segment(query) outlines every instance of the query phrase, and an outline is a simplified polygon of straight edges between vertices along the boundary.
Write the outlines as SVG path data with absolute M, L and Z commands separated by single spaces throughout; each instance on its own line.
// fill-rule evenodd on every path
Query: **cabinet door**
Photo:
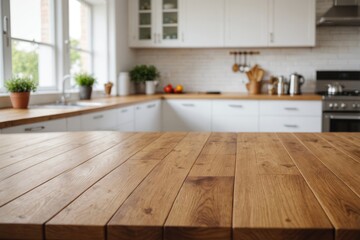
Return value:
M 184 25 L 182 36 L 181 36 L 185 46 L 190 47 L 220 47 L 224 45 L 224 14 L 225 2 L 222 0 L 184 0 L 183 12 L 184 20 L 183 19 Z
M 272 23 L 270 27 L 269 46 L 315 46 L 315 40 L 316 22 L 315 18 L 316 12 L 316 4 L 315 0 L 271 0 L 270 22 Z
M 226 5 L 225 24 L 225 46 L 232 47 L 243 47 L 268 46 L 268 24 L 269 0 L 225 0 Z
M 156 14 L 155 10 L 157 6 L 156 4 L 158 0 L 129 0 L 129 43 L 131 47 L 146 47 L 155 46 L 156 42 Z
M 164 131 L 211 131 L 211 101 L 205 100 L 168 100 L 163 102 L 163 127 Z
M 134 132 L 135 130 L 135 110 L 134 106 L 128 106 L 130 107 L 126 107 L 120 108 L 118 110 L 118 125 L 117 130 L 121 132 Z
M 81 123 L 81 117 L 79 116 L 74 116 L 76 117 L 71 117 L 66 119 L 67 123 L 67 131 L 80 131 L 82 130 Z
M 161 130 L 161 102 L 159 101 L 154 101 L 152 102 L 147 103 L 143 104 L 140 104 L 135 107 L 135 131 L 150 132 L 162 131 Z
M 322 117 L 306 117 L 284 116 L 280 117 L 276 116 L 260 116 L 260 131 L 263 132 L 321 132 Z
M 55 120 L 30 124 L 23 125 L 14 127 L 6 128 L 2 130 L 2 133 L 27 133 L 48 132 L 65 132 L 67 129 L 66 119 L 58 119 L 60 120 Z
M 92 113 L 84 115 L 81 116 L 81 122 L 82 130 L 85 131 L 107 130 L 112 130 L 116 129 L 118 125 L 117 116 L 117 110 L 107 110 L 109 111 L 104 111 Z

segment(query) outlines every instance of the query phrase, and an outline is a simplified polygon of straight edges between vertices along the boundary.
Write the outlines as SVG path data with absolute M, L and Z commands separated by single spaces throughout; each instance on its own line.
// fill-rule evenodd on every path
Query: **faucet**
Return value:
M 65 105 L 67 102 L 67 98 L 69 98 L 69 95 L 66 94 L 66 81 L 71 79 L 71 75 L 66 75 L 63 77 L 62 86 L 62 94 L 61 98 L 60 103 Z

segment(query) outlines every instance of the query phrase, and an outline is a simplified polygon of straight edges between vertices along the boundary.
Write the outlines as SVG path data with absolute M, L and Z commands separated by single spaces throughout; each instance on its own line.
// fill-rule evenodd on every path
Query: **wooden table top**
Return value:
M 162 240 L 259 240 L 360 240 L 360 133 L 323 133 L 319 134 L 305 133 L 298 134 L 286 133 L 122 133 L 110 132 L 80 132 L 76 133 L 52 133 L 9 135 L 0 135 L 0 239 L 59 239 Z
M 50 108 L 49 107 L 43 108 L 36 107 L 23 110 L 11 109 L 13 108 L 0 109 L 0 129 L 25 124 L 29 124 L 38 122 L 70 117 L 76 116 L 88 113 L 117 108 L 149 101 L 164 99 L 203 100 L 281 100 L 293 100 L 297 101 L 301 100 L 312 101 L 319 101 L 322 99 L 320 95 L 308 94 L 293 96 L 286 95 L 282 96 L 272 96 L 264 94 L 256 95 L 242 94 L 238 93 L 210 94 L 191 93 L 187 94 L 167 94 L 145 95 L 134 95 L 122 97 L 114 97 L 98 98 L 82 102 L 95 102 L 101 104 L 100 106 L 84 107 L 75 107 L 62 109 L 58 107 Z

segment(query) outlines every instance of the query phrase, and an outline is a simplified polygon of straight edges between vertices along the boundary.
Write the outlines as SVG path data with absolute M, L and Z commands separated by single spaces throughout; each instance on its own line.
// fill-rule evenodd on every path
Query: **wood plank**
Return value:
M 169 240 L 191 240 L 195 239 L 200 240 L 226 240 L 230 240 L 232 235 L 231 230 L 232 220 L 233 177 L 188 177 L 185 182 L 177 198 L 165 224 L 164 239 Z
M 344 153 L 340 151 L 325 140 L 319 137 L 315 134 L 307 134 L 304 133 L 300 134 L 295 135 L 318 159 L 338 177 L 343 181 L 360 197 L 360 163 L 355 160 Z
M 319 201 L 336 230 L 336 240 L 347 240 L 360 239 L 360 198 L 352 191 L 326 167 L 292 134 L 278 134 L 279 137 L 310 187 Z
M 112 216 L 131 193 L 155 166 L 159 162 L 155 161 L 147 161 L 142 160 L 138 161 L 127 161 L 93 186 L 62 211 L 46 224 L 46 239 L 60 240 L 85 239 L 91 240 L 94 239 L 105 239 L 106 224 Z
M 360 147 L 360 138 L 356 136 L 359 134 L 355 134 L 355 135 L 351 133 L 332 133 L 334 134 L 338 137 L 340 137 L 347 140 L 352 142 L 354 144 Z
M 135 240 L 144 239 L 148 240 L 157 239 L 162 239 L 163 235 L 163 226 L 173 203 L 185 179 L 207 140 L 210 134 L 206 133 L 189 133 L 162 162 L 161 161 L 149 175 L 130 196 L 119 209 L 109 223 L 107 229 L 107 237 L 111 240 L 115 239 L 120 240 L 128 239 Z
M 281 156 L 280 162 L 291 163 L 291 169 L 294 164 L 289 156 L 285 160 L 285 156 L 281 152 L 286 151 L 284 147 L 280 147 L 281 142 L 275 134 L 239 134 L 238 138 L 234 194 L 233 231 L 233 240 L 255 240 L 259 239 L 276 240 L 281 239 L 304 240 L 326 240 L 333 239 L 333 230 L 332 226 L 323 210 L 301 175 L 297 173 L 294 169 L 287 171 L 280 166 L 281 171 L 277 168 L 279 160 L 273 157 Z M 268 156 L 268 160 L 273 167 L 262 170 L 263 166 L 258 164 L 257 161 L 263 162 L 263 156 Z M 273 154 L 276 148 L 279 153 Z
M 346 139 L 340 138 L 333 134 L 325 133 L 321 134 L 317 134 L 317 136 L 321 137 L 327 141 L 336 148 L 340 151 L 341 151 L 351 157 L 355 160 L 360 163 L 360 146 L 355 144 L 353 142 Z
M 107 137 L 104 139 L 97 140 L 79 148 L 70 151 L 22 171 L 0 182 L 0 207 L 5 204 L 55 177 L 68 170 L 78 166 L 101 153 L 114 146 L 130 136 L 132 134 L 124 134 L 106 133 Z
M 131 158 L 131 160 L 154 160 L 156 161 L 161 160 L 173 150 L 173 149 L 179 142 L 181 140 L 186 136 L 186 133 L 164 133 L 161 137 L 154 142 L 154 144 L 151 144 L 142 150 L 140 151 Z
M 6 169 L 12 169 L 16 172 L 19 172 L 25 169 L 50 158 L 55 155 L 50 154 L 53 152 L 58 153 L 62 153 L 59 148 L 67 144 L 67 149 L 73 145 L 74 149 L 99 138 L 101 137 L 100 134 L 91 133 L 87 133 L 79 133 L 75 136 L 73 136 L 66 134 L 62 136 L 39 143 L 33 145 L 16 151 L 5 154 L 1 156 L 0 167 L 0 181 L 10 176 L 6 173 Z M 31 138 L 33 136 L 27 136 Z M 62 151 L 65 152 L 66 150 Z
M 153 168 L 160 161 L 154 161 L 154 156 L 159 157 L 156 153 L 159 149 L 163 153 L 165 148 L 169 149 L 170 145 L 174 148 L 184 137 L 187 133 L 166 133 L 129 159 L 131 160 L 140 155 L 143 160 L 134 161 L 128 161 L 116 169 L 111 173 L 98 182 L 83 194 L 46 224 L 46 239 L 53 239 L 62 240 L 69 239 L 105 239 L 105 232 L 107 223 L 116 211 L 131 193 Z M 150 159 L 143 158 L 146 154 Z M 163 147 L 164 143 L 171 143 Z
M 1 234 L 0 239 L 43 239 L 44 229 L 43 225 L 85 191 L 94 184 L 123 163 L 137 152 L 158 138 L 162 134 L 156 133 L 151 134 L 138 134 L 126 139 L 110 149 L 104 149 L 96 156 L 75 168 L 62 174 L 0 208 L 0 230 Z M 29 231 L 26 236 L 19 228 L 27 229 Z M 117 133 L 121 139 L 122 134 Z M 32 226 L 28 226 L 29 222 L 31 222 Z

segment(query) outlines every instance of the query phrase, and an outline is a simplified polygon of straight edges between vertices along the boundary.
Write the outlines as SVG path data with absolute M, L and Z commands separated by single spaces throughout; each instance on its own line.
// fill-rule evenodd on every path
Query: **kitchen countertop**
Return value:
M 288 96 L 290 95 L 282 96 L 258 95 L 253 95 L 233 93 L 226 93 L 217 95 L 215 94 L 187 93 L 185 94 L 159 94 L 150 96 L 142 95 L 135 95 L 124 97 L 116 97 L 98 98 L 89 101 L 91 102 L 102 103 L 102 106 L 88 107 L 74 107 L 61 109 L 57 107 L 51 108 L 41 108 L 37 107 L 24 110 L 17 110 L 10 108 L 4 109 L 0 109 L 0 129 L 3 128 L 38 122 L 51 120 L 75 116 L 87 113 L 110 109 L 153 100 L 162 99 L 192 99 L 227 100 L 303 100 L 318 101 L 322 100 L 321 96 L 313 94 L 307 94 L 295 96 Z
M 263 239 L 270 240 L 286 239 L 299 240 L 351 240 L 360 239 L 360 133 L 281 134 L 233 133 L 132 133 L 100 132 L 80 132 L 76 133 L 48 133 L 21 135 L 0 135 L 0 239 L 65 239 L 156 240 L 202 239 L 221 240 Z

